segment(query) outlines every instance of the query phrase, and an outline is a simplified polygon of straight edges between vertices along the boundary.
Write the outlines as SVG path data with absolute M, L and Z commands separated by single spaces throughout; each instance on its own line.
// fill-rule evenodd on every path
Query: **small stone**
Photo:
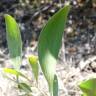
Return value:
M 66 28 L 67 35 L 68 34 L 69 34 L 73 32 L 73 31 L 72 27 L 70 27 Z
M 77 5 L 77 1 L 73 1 L 73 5 Z
M 96 69 L 96 62 L 92 62 L 91 65 L 92 69 Z

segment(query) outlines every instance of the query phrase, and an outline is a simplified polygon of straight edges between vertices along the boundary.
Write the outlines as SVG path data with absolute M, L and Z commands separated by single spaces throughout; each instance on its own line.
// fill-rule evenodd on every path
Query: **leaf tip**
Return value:
M 4 18 L 6 19 L 10 17 L 12 17 L 8 14 L 4 14 Z

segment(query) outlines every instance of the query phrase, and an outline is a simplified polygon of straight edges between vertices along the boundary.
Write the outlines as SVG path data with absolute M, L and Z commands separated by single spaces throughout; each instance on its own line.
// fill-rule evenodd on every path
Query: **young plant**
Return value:
M 93 79 L 90 79 L 86 81 L 81 82 L 81 84 L 79 86 L 82 91 L 83 91 L 83 95 L 81 96 L 96 96 L 96 78 L 91 78 Z
M 58 55 L 61 45 L 62 38 L 63 34 L 67 19 L 67 15 L 68 15 L 70 9 L 70 5 L 66 5 L 61 9 L 53 16 L 52 17 L 41 31 L 38 43 L 38 58 L 37 60 L 37 57 L 32 56 L 28 58 L 30 64 L 36 81 L 38 81 L 38 61 L 39 58 L 39 62 L 45 77 L 48 83 L 49 88 L 50 96 L 58 96 L 58 79 L 55 73 L 55 69 L 58 57 Z M 13 63 L 14 69 L 7 69 L 9 68 L 4 69 L 5 72 L 16 75 L 18 83 L 18 88 L 25 90 L 27 92 L 29 92 L 31 90 L 30 86 L 29 86 L 25 83 L 19 82 L 19 81 L 18 77 L 20 76 L 29 80 L 26 76 L 21 73 L 20 72 L 20 67 L 22 59 L 22 42 L 20 33 L 18 25 L 14 19 L 14 18 L 9 15 L 6 14 L 5 17 L 6 27 L 7 35 L 7 39 L 9 51 L 11 59 Z
M 11 15 L 5 14 L 5 18 L 6 28 L 6 35 L 8 46 L 9 51 L 11 60 L 12 62 L 12 64 L 16 70 L 19 70 L 20 68 L 21 63 L 22 59 L 22 42 L 20 32 L 19 27 L 15 20 L 13 20 L 15 19 L 10 16 Z
M 53 84 L 55 73 L 55 69 L 58 57 L 59 50 L 61 46 L 61 43 L 64 30 L 66 24 L 67 18 L 68 12 L 69 14 L 70 5 L 66 5 L 53 16 L 51 18 L 42 30 L 40 34 L 38 45 L 38 52 L 39 60 L 42 70 L 47 81 L 49 86 L 50 95 L 53 96 L 54 96 L 53 93 Z
M 38 84 L 38 78 L 39 70 L 38 61 L 38 57 L 33 55 L 32 55 L 28 57 L 28 59 L 32 69 L 32 71 L 37 82 Z
M 18 84 L 18 88 L 22 89 L 23 90 L 28 93 L 30 91 L 31 93 L 31 89 L 29 85 L 28 87 L 28 84 L 19 82 L 19 77 L 22 77 L 28 80 L 29 81 L 28 77 L 23 74 L 20 72 L 20 68 L 22 60 L 22 43 L 21 36 L 20 32 L 19 27 L 14 18 L 7 14 L 5 14 L 4 17 L 5 17 L 6 29 L 6 35 L 8 47 L 10 55 L 10 57 L 12 64 L 14 68 L 15 69 L 5 68 L 4 67 L 4 72 L 9 73 L 15 76 L 16 76 L 16 83 Z M 14 79 L 13 81 L 15 82 Z

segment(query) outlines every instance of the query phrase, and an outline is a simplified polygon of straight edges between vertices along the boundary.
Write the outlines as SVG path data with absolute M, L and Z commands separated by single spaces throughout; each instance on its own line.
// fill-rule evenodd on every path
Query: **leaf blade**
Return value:
M 65 25 L 66 23 L 67 17 L 70 7 L 71 6 L 67 5 L 63 8 L 53 16 L 52 17 L 48 22 L 43 29 L 40 34 L 38 45 L 38 50 L 39 60 L 41 67 L 46 79 L 47 79 L 49 86 L 50 93 L 53 94 L 52 92 L 53 88 L 52 89 L 53 85 L 53 81 L 55 72 L 55 68 L 57 61 L 56 61 L 58 57 L 59 50 L 61 46 L 62 37 L 64 30 Z
M 13 62 L 13 66 L 17 69 L 21 68 L 20 67 L 21 62 L 22 48 L 22 42 L 20 32 L 19 27 L 14 18 L 7 14 L 5 14 L 4 17 L 5 17 L 6 29 L 6 35 L 8 47 L 11 59 Z
M 86 96 L 96 96 L 96 78 L 91 78 L 93 79 L 90 79 L 86 81 L 81 82 L 80 86 L 79 84 L 80 89 L 84 92 L 85 95 L 86 93 Z
M 18 86 L 18 88 L 26 92 L 27 93 L 28 93 L 32 92 L 31 88 L 28 84 L 24 83 L 19 83 Z
M 37 82 L 38 80 L 38 75 L 39 71 L 38 66 L 38 60 L 37 56 L 34 56 L 32 55 L 28 57 L 28 60 L 31 66 L 34 76 L 36 80 Z
M 27 76 L 26 76 L 20 72 L 14 69 L 8 68 L 4 68 L 3 71 L 7 73 L 12 74 L 18 77 L 20 76 L 28 80 L 29 81 L 30 81 Z
M 53 87 L 53 96 L 58 96 L 58 79 L 56 75 L 54 76 Z

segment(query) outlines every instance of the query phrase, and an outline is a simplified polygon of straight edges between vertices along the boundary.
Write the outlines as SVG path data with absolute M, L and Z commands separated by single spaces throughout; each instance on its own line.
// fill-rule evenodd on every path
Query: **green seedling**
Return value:
M 28 59 L 32 69 L 32 71 L 37 82 L 38 82 L 38 72 L 39 74 L 38 70 L 39 72 L 38 65 L 38 57 L 33 55 L 32 55 L 28 57 Z
M 28 80 L 29 81 L 30 81 L 27 76 L 23 75 L 20 71 L 20 67 L 22 60 L 22 43 L 21 36 L 20 32 L 19 27 L 14 18 L 11 16 L 7 14 L 5 14 L 4 17 L 5 17 L 6 29 L 6 35 L 8 47 L 10 55 L 10 57 L 12 64 L 14 68 L 15 69 L 5 68 L 4 67 L 4 72 L 9 73 L 15 76 L 16 76 L 16 80 L 18 85 L 19 85 L 23 84 L 22 85 L 22 86 L 25 84 L 22 83 L 20 84 L 19 81 L 19 77 L 22 77 Z M 23 90 L 26 92 L 28 91 Z M 26 89 L 28 88 L 29 89 L 27 86 Z
M 40 34 L 38 45 L 38 58 L 34 56 L 29 57 L 28 59 L 32 69 L 34 76 L 37 82 L 38 78 L 38 61 L 39 61 L 41 68 L 48 83 L 49 88 L 50 96 L 58 96 L 58 80 L 56 75 L 55 74 L 55 69 L 58 57 L 58 54 L 61 46 L 62 40 L 62 38 L 63 34 L 67 19 L 68 14 L 70 9 L 70 5 L 66 5 L 61 9 L 53 16 L 51 18 L 42 30 Z M 27 79 L 28 81 L 28 78 L 20 72 L 20 67 L 22 60 L 22 42 L 20 33 L 18 25 L 15 20 L 14 18 L 9 15 L 6 14 L 5 16 L 6 28 L 7 37 L 8 47 L 10 55 L 10 57 L 13 63 L 14 69 L 6 69 L 5 67 L 4 71 L 8 73 L 16 75 L 18 83 L 18 88 L 22 89 L 27 92 L 27 93 L 31 91 L 31 89 L 28 85 L 28 84 L 20 82 L 18 78 L 21 76 Z
M 81 84 L 79 86 L 83 93 L 83 95 L 81 96 L 96 96 L 96 78 L 92 78 L 94 79 L 90 79 L 86 81 L 81 82 Z
M 22 73 L 21 72 L 14 69 L 8 68 L 4 68 L 3 71 L 7 73 L 12 74 L 17 77 L 22 77 L 28 80 L 29 82 L 30 80 L 30 79 Z
M 28 57 L 28 59 L 32 69 L 32 71 L 37 82 L 38 80 L 38 69 L 39 69 L 38 64 L 38 60 L 39 57 L 39 62 L 45 77 L 48 83 L 49 88 L 50 96 L 58 96 L 58 79 L 56 75 L 55 74 L 55 69 L 58 57 L 58 55 L 61 45 L 62 38 L 63 34 L 67 19 L 67 15 L 68 15 L 70 9 L 70 5 L 65 5 L 62 9 L 57 12 L 48 22 L 42 30 L 39 39 L 38 46 L 38 58 L 36 57 L 37 56 L 32 56 Z M 19 77 L 22 77 L 26 79 L 30 82 L 30 81 L 27 76 L 26 76 L 20 72 L 20 67 L 22 60 L 22 42 L 19 27 L 14 18 L 7 14 L 5 16 L 6 28 L 6 32 L 8 47 L 12 64 L 14 68 L 15 69 L 5 68 L 4 67 L 4 72 L 14 75 L 17 77 L 17 81 L 18 87 L 21 91 L 22 90 L 28 94 L 31 92 L 32 92 L 31 87 L 26 83 L 19 82 Z M 79 86 L 82 91 L 83 91 L 83 95 L 81 96 L 96 96 L 96 78 L 95 78 L 84 81 L 79 85 Z
M 6 28 L 6 35 L 8 47 L 9 50 L 12 63 L 12 64 L 16 70 L 19 70 L 20 68 L 21 63 L 22 59 L 22 42 L 20 32 L 19 27 L 14 18 L 7 14 L 5 14 L 5 18 Z
M 53 96 L 53 83 L 55 72 L 56 62 L 57 64 L 58 55 L 61 45 L 62 38 L 65 26 L 67 20 L 67 16 L 69 12 L 70 6 L 71 5 L 65 5 L 64 8 L 63 8 L 60 10 L 53 16 L 52 17 L 45 26 L 42 30 L 39 38 L 38 47 L 38 52 L 39 60 L 42 70 L 47 81 L 49 86 L 50 95 Z
M 6 74 L 6 77 L 10 80 L 14 81 L 14 84 L 15 82 L 18 86 L 19 90 L 23 91 L 22 90 L 26 93 L 24 94 L 30 94 L 28 93 L 32 92 L 31 88 L 32 87 L 27 84 L 23 82 L 24 83 L 20 83 L 19 81 L 19 77 L 21 77 L 30 82 L 32 81 L 26 76 L 22 73 L 21 72 L 14 69 L 6 68 L 5 68 L 2 70 L 6 73 L 8 73 L 17 77 L 18 77 L 18 82 L 16 77 L 16 80 L 15 78 L 13 79 L 12 79 L 8 76 Z

